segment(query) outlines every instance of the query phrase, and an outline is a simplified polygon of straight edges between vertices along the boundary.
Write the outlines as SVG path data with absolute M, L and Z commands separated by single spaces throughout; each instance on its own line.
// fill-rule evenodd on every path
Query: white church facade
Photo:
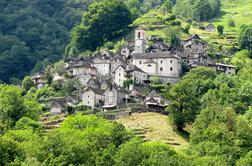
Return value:
M 171 51 L 145 52 L 146 44 L 145 33 L 143 29 L 139 28 L 135 30 L 135 49 L 133 55 L 133 65 L 136 66 L 149 75 L 150 78 L 154 76 L 158 76 L 163 82 L 176 82 L 179 78 L 182 71 L 181 66 L 181 60 L 180 56 L 178 56 L 176 52 Z

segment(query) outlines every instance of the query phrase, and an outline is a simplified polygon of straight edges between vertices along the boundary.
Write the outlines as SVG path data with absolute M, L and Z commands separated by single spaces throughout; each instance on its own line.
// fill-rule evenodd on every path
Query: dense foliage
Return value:
M 246 49 L 250 51 L 251 53 L 252 51 L 252 25 L 245 25 L 241 27 L 241 30 L 238 41 L 239 43 L 240 48 L 242 49 Z
M 23 117 L 28 117 L 32 119 L 37 119 L 41 108 L 38 102 L 23 95 L 23 90 L 20 88 L 13 86 L 9 85 L 11 86 L 1 84 L 0 87 L 0 133 L 10 128 L 14 127 L 16 122 Z
M 214 18 L 220 14 L 221 5 L 221 1 L 219 0 L 178 0 L 174 8 L 174 12 L 178 15 L 182 16 L 188 19 L 192 19 L 198 21 L 205 21 Z
M 41 70 L 41 67 L 48 62 L 52 62 L 61 58 L 65 48 L 65 46 L 69 39 L 69 32 L 75 24 L 79 22 L 83 13 L 83 12 L 92 1 L 90 0 L 84 0 L 80 2 L 70 0 L 66 1 L 60 0 L 49 1 L 31 0 L 24 0 L 16 1 L 2 0 L 0 4 L 1 9 L 0 18 L 0 81 L 9 82 L 11 77 L 16 77 L 21 78 L 37 64 L 35 70 Z
M 126 5 L 122 2 L 117 0 L 103 0 L 105 1 L 94 3 L 89 6 L 89 11 L 84 14 L 82 20 L 81 24 L 73 29 L 72 35 L 71 42 L 66 49 L 66 54 L 71 55 L 85 51 L 89 50 L 93 51 L 97 49 L 97 47 L 102 46 L 105 42 L 110 41 L 121 36 L 127 32 L 128 26 L 132 21 L 131 14 L 129 10 Z

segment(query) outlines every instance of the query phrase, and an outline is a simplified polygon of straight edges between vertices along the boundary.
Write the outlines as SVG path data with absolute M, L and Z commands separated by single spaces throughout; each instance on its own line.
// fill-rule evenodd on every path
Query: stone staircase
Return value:
M 46 115 L 42 115 L 40 119 L 40 120 L 42 123 L 43 124 L 45 133 L 52 131 L 54 129 L 59 128 L 62 122 L 63 122 L 67 115 L 65 114 L 56 115 L 50 116 L 52 115 L 44 114 Z

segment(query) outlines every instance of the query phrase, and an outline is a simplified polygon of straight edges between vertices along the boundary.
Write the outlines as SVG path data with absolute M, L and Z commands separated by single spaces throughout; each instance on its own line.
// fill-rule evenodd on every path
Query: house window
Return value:
M 121 73 L 119 73 L 119 76 L 121 76 Z
M 113 93 L 109 93 L 110 98 L 112 95 L 113 97 Z
M 173 63 L 172 59 L 171 61 L 170 59 L 170 63 Z
M 112 98 L 109 98 L 109 102 L 112 102 Z
M 121 81 L 121 79 L 119 79 L 119 84 Z
M 88 98 L 90 97 L 88 96 L 87 96 Z
M 160 71 L 163 71 L 163 69 L 164 68 L 160 67 Z
M 140 66 L 142 63 L 142 61 L 139 61 Z
M 160 63 L 162 64 L 163 62 L 161 59 Z
M 174 68 L 170 67 L 170 71 L 173 71 L 173 69 Z
M 147 67 L 151 67 L 153 65 L 149 64 L 148 63 Z

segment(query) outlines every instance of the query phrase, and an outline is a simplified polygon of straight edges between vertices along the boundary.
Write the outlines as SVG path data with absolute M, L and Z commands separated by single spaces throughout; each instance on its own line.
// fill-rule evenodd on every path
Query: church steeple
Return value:
M 146 44 L 145 36 L 145 32 L 144 29 L 139 27 L 139 29 L 138 27 L 135 31 L 135 48 L 134 53 L 140 53 L 140 54 L 145 52 Z

